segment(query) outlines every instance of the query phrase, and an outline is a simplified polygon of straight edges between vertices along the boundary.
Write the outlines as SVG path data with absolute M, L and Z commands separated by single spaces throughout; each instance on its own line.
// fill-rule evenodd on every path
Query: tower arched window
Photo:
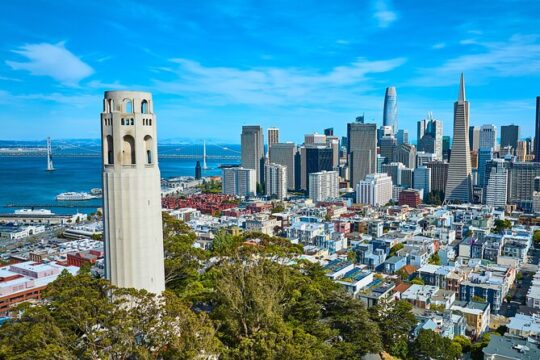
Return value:
M 109 101 L 109 110 L 110 112 L 114 112 L 114 100 L 112 99 L 107 100 Z
M 125 125 L 125 122 L 123 117 L 121 120 L 121 125 Z
M 135 141 L 133 137 L 129 135 L 125 135 L 123 139 L 123 147 L 122 151 L 123 159 L 122 165 L 132 165 L 136 164 L 135 147 Z
M 143 100 L 141 104 L 141 113 L 146 114 L 148 113 L 148 102 L 147 100 Z
M 124 99 L 124 104 L 125 108 L 124 112 L 129 113 L 133 113 L 133 102 L 129 99 Z
M 105 143 L 105 149 L 104 153 L 106 156 L 106 165 L 110 165 L 114 164 L 114 150 L 113 139 L 111 135 L 107 135 Z
M 146 161 L 147 164 L 153 164 L 153 150 L 154 146 L 152 137 L 148 135 L 144 138 L 145 147 Z
M 131 125 L 134 125 L 134 120 L 132 117 L 131 121 Z

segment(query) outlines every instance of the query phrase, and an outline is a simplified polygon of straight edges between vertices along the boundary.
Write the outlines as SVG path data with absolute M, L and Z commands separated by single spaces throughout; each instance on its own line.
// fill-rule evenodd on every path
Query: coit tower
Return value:
M 144 289 L 153 293 L 160 293 L 165 289 L 164 278 L 164 262 L 160 186 L 160 173 L 157 161 L 157 125 L 153 107 L 152 95 L 146 92 L 124 91 L 108 91 L 104 93 L 103 111 L 101 115 L 103 167 L 103 205 L 106 275 L 113 285 L 129 288 Z

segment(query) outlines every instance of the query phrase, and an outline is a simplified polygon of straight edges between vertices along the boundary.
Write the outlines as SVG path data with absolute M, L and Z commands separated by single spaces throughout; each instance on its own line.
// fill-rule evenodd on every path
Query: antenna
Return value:
M 207 160 L 206 147 L 206 143 L 204 139 L 203 142 L 203 169 L 205 170 L 209 169 L 207 167 Z
M 55 171 L 52 158 L 52 151 L 51 140 L 49 136 L 47 139 L 47 171 Z

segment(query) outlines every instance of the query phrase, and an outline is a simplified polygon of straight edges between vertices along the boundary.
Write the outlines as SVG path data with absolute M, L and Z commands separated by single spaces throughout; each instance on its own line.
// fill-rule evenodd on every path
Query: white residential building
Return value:
M 248 169 L 241 167 L 233 167 L 229 168 L 224 168 L 222 174 L 222 192 L 225 194 L 239 196 L 243 197 L 248 196 L 254 196 L 256 192 L 256 171 L 253 169 Z
M 309 198 L 316 202 L 337 198 L 339 197 L 339 186 L 338 171 L 323 171 L 309 174 Z
M 383 205 L 389 202 L 392 198 L 392 178 L 386 174 L 380 173 L 368 174 L 364 180 L 359 182 L 356 188 L 356 203 L 367 204 L 374 206 Z
M 287 167 L 279 164 L 270 163 L 265 165 L 266 192 L 266 196 L 275 197 L 280 200 L 282 200 L 287 197 Z

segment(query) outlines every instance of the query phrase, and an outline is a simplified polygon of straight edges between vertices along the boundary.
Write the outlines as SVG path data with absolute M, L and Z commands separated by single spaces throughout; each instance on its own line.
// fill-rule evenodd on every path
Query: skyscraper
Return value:
M 329 171 L 333 170 L 333 152 L 332 148 L 324 146 L 317 146 L 311 145 L 305 147 L 306 160 L 305 175 L 308 182 L 307 186 L 309 190 L 309 181 L 310 179 L 309 174 L 324 171 Z
M 405 144 L 401 144 L 396 147 L 394 153 L 393 162 L 399 162 L 403 163 L 406 167 L 415 169 L 416 165 L 416 153 L 417 155 L 416 149 L 414 145 Z
M 466 99 L 464 77 L 461 73 L 460 86 L 458 100 L 454 104 L 454 122 L 453 133 L 452 152 L 449 165 L 447 184 L 445 194 L 445 200 L 450 202 L 457 201 L 468 203 L 472 202 L 472 175 L 468 134 L 469 124 L 469 104 Z
M 427 167 L 431 169 L 431 191 L 444 192 L 446 188 L 448 173 L 448 168 L 449 166 L 447 162 L 439 161 L 434 161 L 426 164 Z
M 399 129 L 396 134 L 397 143 L 398 145 L 405 144 L 409 144 L 409 135 L 408 130 L 404 129 Z
M 356 184 L 368 174 L 376 172 L 377 166 L 376 160 L 377 158 L 377 131 L 376 124 L 348 123 L 347 130 L 349 163 L 351 186 L 355 189 Z
M 393 161 L 394 155 L 394 151 L 396 147 L 397 142 L 395 137 L 392 135 L 388 136 L 384 136 L 380 141 L 379 145 L 380 149 L 380 153 L 385 159 L 385 163 L 389 163 Z
M 482 148 L 482 146 L 479 150 L 478 155 L 478 179 L 477 184 L 478 186 L 483 188 L 485 186 L 486 170 L 487 163 L 493 159 L 493 149 L 491 148 Z
M 384 205 L 392 199 L 392 178 L 386 174 L 378 173 L 380 174 L 368 174 L 365 179 L 359 182 L 356 186 L 356 202 L 362 204 L 368 204 L 374 206 L 379 206 Z
M 470 126 L 469 129 L 469 150 L 472 151 L 477 151 L 479 148 L 480 128 L 475 126 Z
M 413 187 L 418 190 L 423 190 L 423 198 L 426 198 L 431 191 L 431 168 L 426 166 L 422 166 L 414 169 L 413 182 Z
M 270 148 L 269 153 L 269 161 L 272 163 L 278 164 L 286 166 L 287 176 L 287 188 L 291 190 L 296 189 L 295 181 L 296 177 L 295 170 L 295 157 L 297 151 L 295 143 L 276 143 Z
M 392 126 L 392 133 L 395 134 L 398 130 L 398 117 L 397 96 L 396 87 L 388 87 L 385 94 L 383 114 L 383 126 Z
M 251 126 L 242 126 L 241 143 L 241 166 L 247 169 L 254 169 L 256 173 L 256 181 L 262 184 L 264 181 L 264 139 L 263 130 L 260 126 L 255 125 Z
M 327 136 L 333 136 L 334 134 L 334 129 L 332 128 L 328 128 L 324 129 L 324 135 Z
M 539 95 L 536 99 L 536 114 L 535 129 L 534 150 L 535 159 L 533 160 L 536 162 L 540 162 L 540 97 Z
M 493 159 L 486 164 L 486 177 L 484 189 L 485 194 L 484 199 L 485 204 L 494 207 L 502 208 L 506 205 L 508 192 L 508 167 L 506 163 L 503 159 Z
M 443 136 L 443 142 L 442 140 L 443 146 L 443 160 L 447 160 L 447 162 L 450 158 L 451 152 L 451 140 L 450 136 Z
M 491 124 L 486 124 L 481 126 L 480 130 L 479 141 L 479 148 L 492 148 L 494 152 L 496 150 L 497 136 L 497 129 L 495 125 Z
M 195 173 L 195 179 L 199 180 L 200 179 L 202 178 L 202 170 L 201 166 L 200 161 L 198 161 L 196 162 Z
M 268 150 L 274 144 L 279 143 L 279 129 L 277 128 L 268 128 Z
M 509 193 L 508 197 L 509 203 L 517 205 L 520 208 L 524 210 L 532 210 L 532 201 L 534 189 L 534 179 L 540 175 L 540 162 L 516 162 L 514 163 L 510 163 L 509 169 L 508 192 Z
M 442 144 L 443 136 L 443 125 L 441 121 L 434 119 L 432 113 L 429 113 L 427 119 L 422 120 L 418 122 L 417 128 L 419 137 L 417 138 L 418 144 L 418 150 L 427 152 L 435 154 L 437 160 L 443 160 L 443 148 Z
M 504 148 L 508 146 L 512 147 L 512 153 L 515 154 L 520 136 L 520 129 L 518 125 L 508 125 L 506 126 L 501 126 L 501 148 Z
M 162 227 L 160 173 L 157 160 L 157 128 L 156 117 L 153 111 L 153 102 L 151 93 L 128 91 L 107 91 L 104 95 L 104 108 L 101 114 L 103 169 L 103 198 L 104 240 L 106 277 L 114 285 L 120 287 L 143 289 L 153 293 L 161 293 L 165 288 L 163 240 Z
M 267 196 L 274 197 L 277 199 L 282 200 L 287 197 L 287 167 L 279 164 L 270 163 L 265 165 L 266 193 Z

